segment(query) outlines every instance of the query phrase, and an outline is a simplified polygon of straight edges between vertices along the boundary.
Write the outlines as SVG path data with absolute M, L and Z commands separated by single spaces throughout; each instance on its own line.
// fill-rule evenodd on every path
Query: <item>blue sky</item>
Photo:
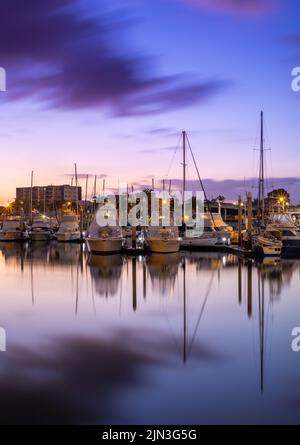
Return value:
M 267 128 L 266 146 L 273 150 L 266 153 L 268 176 L 282 178 L 282 185 L 293 181 L 293 199 L 299 201 L 297 153 L 299 137 L 299 95 L 291 90 L 291 69 L 300 65 L 300 4 L 295 0 L 211 0 L 131 0 L 110 2 L 89 0 L 78 4 L 73 0 L 53 0 L 50 7 L 47 1 L 29 0 L 24 11 L 21 0 L 4 0 L 2 8 L 0 34 L 0 65 L 7 70 L 7 93 L 0 93 L 0 139 L 2 158 L 7 166 L 0 180 L 0 202 L 14 198 L 15 186 L 28 185 L 30 178 L 30 170 L 34 169 L 36 184 L 67 182 L 75 161 L 80 172 L 107 176 L 107 187 L 115 187 L 118 182 L 147 183 L 152 176 L 158 181 L 166 176 L 173 179 L 181 177 L 179 150 L 169 171 L 170 162 L 181 130 L 188 130 L 202 177 L 218 180 L 233 179 L 239 185 L 258 172 L 257 133 L 260 109 L 264 109 Z M 208 194 L 222 193 L 222 182 L 210 184 Z M 197 175 L 189 164 L 189 180 Z M 233 188 L 230 198 L 234 198 L 237 188 Z M 60 11 L 62 7 L 67 7 L 62 16 Z

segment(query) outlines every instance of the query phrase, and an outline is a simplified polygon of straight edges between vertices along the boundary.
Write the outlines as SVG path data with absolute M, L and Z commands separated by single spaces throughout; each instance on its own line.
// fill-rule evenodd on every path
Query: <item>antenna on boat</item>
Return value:
M 259 186 L 258 207 L 260 220 L 262 225 L 264 224 L 265 214 L 265 204 L 264 200 L 265 190 L 265 183 L 264 160 L 264 150 L 265 152 L 264 145 L 264 116 L 263 111 L 261 111 L 260 120 L 260 156 L 259 179 Z
M 96 174 L 94 178 L 94 182 L 93 199 L 93 213 L 94 213 L 96 209 L 97 195 L 97 176 Z

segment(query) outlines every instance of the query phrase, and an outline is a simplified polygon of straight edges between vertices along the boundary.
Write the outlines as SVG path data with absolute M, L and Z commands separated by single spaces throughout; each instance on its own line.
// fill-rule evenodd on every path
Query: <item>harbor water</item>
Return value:
M 123 255 L 89 256 L 84 245 L 52 242 L 31 244 L 1 243 L 0 248 L 0 323 L 3 349 L 0 353 L 0 385 L 1 423 L 20 424 L 131 424 L 300 423 L 300 354 L 292 350 L 292 329 L 300 325 L 300 260 L 268 259 L 258 262 L 240 259 L 233 254 L 194 252 L 127 257 Z

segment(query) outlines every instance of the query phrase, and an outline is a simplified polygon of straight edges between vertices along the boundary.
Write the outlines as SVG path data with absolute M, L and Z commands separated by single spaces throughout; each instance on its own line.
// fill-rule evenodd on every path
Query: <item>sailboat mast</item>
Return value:
M 30 196 L 30 222 L 32 225 L 33 219 L 33 214 L 32 216 L 33 206 L 33 177 L 34 173 L 35 172 L 31 171 L 31 179 Z
M 183 202 L 182 213 L 182 223 L 184 224 L 185 221 L 184 216 L 185 195 L 186 183 L 186 131 L 184 131 L 182 132 L 183 140 L 183 176 L 182 195 Z
M 260 164 L 259 185 L 259 208 L 260 214 L 261 224 L 264 224 L 265 210 L 265 204 L 264 200 L 265 192 L 265 188 L 264 167 L 264 120 L 263 111 L 261 111 L 260 126 L 261 130 L 260 131 Z

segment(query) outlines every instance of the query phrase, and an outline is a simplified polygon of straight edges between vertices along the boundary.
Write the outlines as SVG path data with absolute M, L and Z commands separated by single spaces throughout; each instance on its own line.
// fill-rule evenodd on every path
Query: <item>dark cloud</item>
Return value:
M 132 401 L 132 393 L 154 383 L 144 369 L 156 367 L 167 368 L 181 360 L 180 354 L 168 339 L 164 339 L 160 332 L 156 334 L 145 330 L 134 331 L 120 330 L 108 340 L 94 337 L 59 337 L 43 344 L 41 350 L 12 345 L 1 359 L 0 404 L 2 408 L 0 424 L 30 424 L 94 424 L 127 423 L 131 415 L 124 402 Z M 196 341 L 191 352 L 191 359 L 219 364 L 227 360 L 227 356 L 206 344 Z M 126 399 L 126 393 L 131 395 Z
M 234 179 L 215 180 L 213 179 L 203 179 L 203 183 L 208 197 L 210 199 L 221 194 L 229 201 L 233 201 L 237 200 L 238 195 L 245 196 L 245 192 L 252 192 L 254 198 L 258 193 L 258 187 L 257 189 L 258 179 L 256 178 L 249 178 L 244 180 Z M 285 177 L 281 178 L 268 178 L 266 186 L 268 192 L 276 188 L 284 188 L 289 191 L 291 198 L 293 204 L 298 205 L 300 202 L 300 177 Z M 186 180 L 186 189 L 192 191 L 200 190 L 199 180 Z M 182 190 L 182 180 L 178 178 L 170 178 L 172 185 L 172 190 Z M 149 186 L 146 181 L 141 181 L 135 184 L 138 187 L 142 189 Z M 161 187 L 162 181 L 157 180 L 156 185 Z
M 278 4 L 277 0 L 212 0 L 178 0 L 186 4 L 205 9 L 232 14 L 253 15 L 259 15 L 263 14 L 277 10 Z
M 187 76 L 176 75 L 163 77 L 151 75 L 148 59 L 141 57 L 131 57 L 123 46 L 123 40 L 119 31 L 122 26 L 118 17 L 110 17 L 104 14 L 96 16 L 87 16 L 83 11 L 83 1 L 80 6 L 76 0 L 54 0 L 50 2 L 45 0 L 6 0 L 1 2 L 0 55 L 1 64 L 7 68 L 9 80 L 7 100 L 30 98 L 42 103 L 47 108 L 70 110 L 105 107 L 110 109 L 113 114 L 120 115 L 152 114 L 189 106 L 202 102 L 228 85 L 218 81 L 193 81 Z

